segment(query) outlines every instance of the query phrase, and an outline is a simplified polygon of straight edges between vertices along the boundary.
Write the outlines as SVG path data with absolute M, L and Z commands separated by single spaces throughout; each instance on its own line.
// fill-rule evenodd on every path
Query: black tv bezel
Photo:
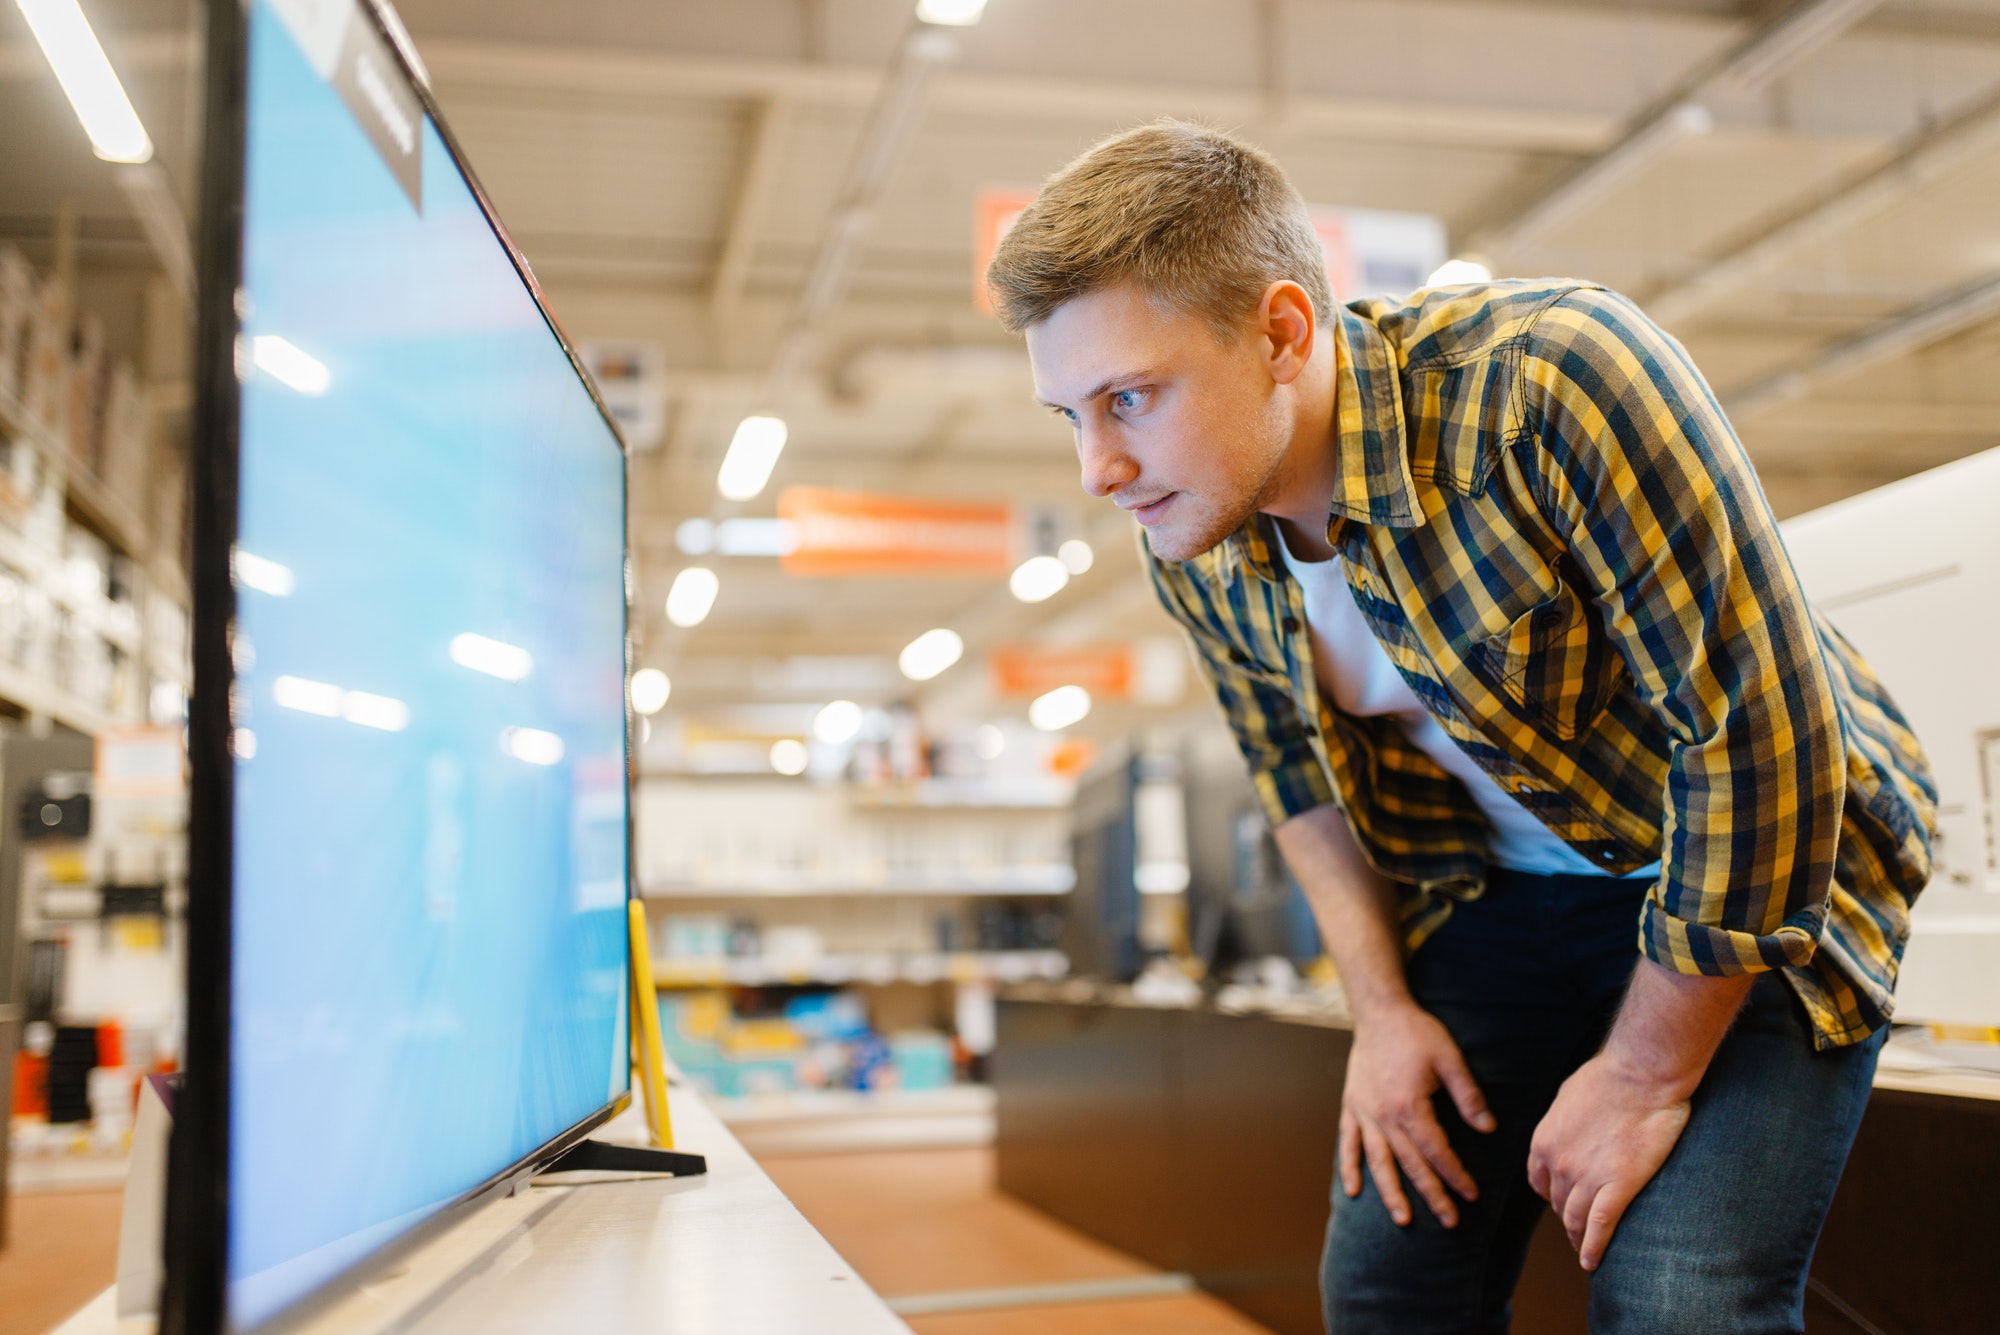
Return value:
M 196 237 L 195 391 L 190 448 L 191 540 L 190 562 L 192 687 L 188 723 L 189 778 L 185 1076 L 177 1096 L 168 1167 L 160 1328 L 164 1335 L 218 1335 L 230 1329 L 227 1294 L 234 778 L 231 631 L 236 609 L 230 559 L 237 533 L 240 393 L 235 357 L 240 325 L 250 10 L 255 0 L 205 0 L 202 145 Z M 629 445 L 447 123 L 426 80 L 413 65 L 405 33 L 381 0 L 349 0 L 382 39 L 475 198 L 488 224 L 608 428 L 620 453 L 624 676 L 632 670 Z M 321 1284 L 254 1329 L 273 1332 L 291 1326 L 347 1294 L 359 1278 L 408 1252 L 564 1152 L 632 1103 L 628 1090 L 437 1210 L 425 1220 Z M 633 711 L 623 690 L 626 780 L 626 902 L 634 896 L 632 815 Z M 627 954 L 627 1025 L 631 1020 L 630 935 L 620 927 Z

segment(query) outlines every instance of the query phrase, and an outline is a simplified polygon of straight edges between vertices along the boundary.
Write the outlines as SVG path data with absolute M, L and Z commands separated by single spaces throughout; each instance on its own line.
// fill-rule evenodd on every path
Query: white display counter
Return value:
M 682 1086 L 670 1096 L 678 1147 L 707 1156 L 709 1173 L 698 1178 L 543 1182 L 480 1210 L 287 1333 L 301 1335 L 349 1335 L 393 1329 L 401 1335 L 437 1335 L 596 1330 L 634 1335 L 908 1335 L 908 1328 L 789 1202 L 696 1093 Z M 60 1327 L 56 1335 L 151 1335 L 152 1319 L 116 1319 L 114 1293 L 109 1289 Z M 640 1143 L 644 1126 L 634 1110 L 597 1132 L 597 1139 Z

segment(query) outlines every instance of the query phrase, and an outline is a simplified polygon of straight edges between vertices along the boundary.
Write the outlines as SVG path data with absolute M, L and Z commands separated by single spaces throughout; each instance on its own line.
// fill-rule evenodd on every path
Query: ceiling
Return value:
M 975 650 L 1012 639 L 1077 640 L 1168 632 L 1143 585 L 1124 518 L 1081 495 L 1067 429 L 1034 406 L 1020 345 L 971 302 L 974 196 L 987 187 L 1031 187 L 1100 136 L 1165 113 L 1231 126 L 1274 152 L 1313 203 L 1429 212 L 1504 273 L 1587 276 L 1633 294 L 1684 341 L 1734 415 L 1779 513 L 1792 514 L 2000 442 L 2000 35 L 2000 0 L 1821 3 L 1828 30 L 1753 78 L 1737 77 L 1730 54 L 1797 11 L 1790 5 L 1656 0 L 995 0 L 923 87 L 836 302 L 798 339 L 800 296 L 855 185 L 853 159 L 912 22 L 908 0 L 406 0 L 400 7 L 455 132 L 573 337 L 657 342 L 668 363 L 669 419 L 662 445 L 634 459 L 641 658 L 671 671 L 677 708 L 826 696 L 826 660 L 846 663 L 857 699 L 910 692 L 882 667 L 924 628 L 954 626 Z M 1066 505 L 1095 541 L 1098 566 L 1043 605 L 1017 604 L 997 578 L 796 579 L 768 558 L 720 558 L 721 594 L 709 619 L 690 631 L 668 626 L 660 604 L 684 558 L 673 532 L 689 516 L 769 515 L 776 490 L 799 483 Z M 154 262 L 110 169 L 92 159 L 12 6 L 1 6 L 0 233 L 44 254 L 60 210 L 73 209 L 87 293 L 115 317 Z M 190 6 L 176 0 L 85 0 L 185 202 L 192 152 Z M 718 502 L 713 478 L 736 422 L 776 396 L 792 431 L 770 489 L 739 507 Z M 981 675 L 959 668 L 925 690 L 931 706 L 990 709 Z M 1693 99 L 1709 113 L 1707 132 L 1648 131 L 1648 115 Z M 790 332 L 801 361 L 773 385 L 772 363 Z M 182 376 L 170 356 L 153 356 L 154 379 Z M 1098 725 L 1123 728 L 1141 715 L 1113 710 Z

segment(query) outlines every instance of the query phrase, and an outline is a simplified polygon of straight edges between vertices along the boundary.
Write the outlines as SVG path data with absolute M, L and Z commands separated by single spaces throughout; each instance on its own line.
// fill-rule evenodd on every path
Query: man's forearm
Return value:
M 1755 980 L 1754 974 L 1720 977 L 1679 974 L 1647 959 L 1640 959 L 1602 1055 L 1619 1077 L 1658 1088 L 1677 1101 L 1687 1099 L 1698 1085 Z
M 1393 886 L 1368 863 L 1338 806 L 1328 803 L 1287 820 L 1274 831 L 1280 849 L 1306 896 L 1357 1020 L 1381 1008 L 1412 1004 L 1404 973 L 1400 932 Z

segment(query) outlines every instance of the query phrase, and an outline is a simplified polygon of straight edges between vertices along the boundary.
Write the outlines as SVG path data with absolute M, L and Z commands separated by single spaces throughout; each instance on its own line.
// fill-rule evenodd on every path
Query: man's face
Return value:
M 1208 551 L 1249 519 L 1283 459 L 1289 438 L 1268 362 L 1248 320 L 1241 335 L 1223 343 L 1202 318 L 1157 305 L 1133 285 L 1119 285 L 1073 298 L 1026 332 L 1037 398 L 1070 420 L 1075 429 L 1084 489 L 1094 496 L 1109 497 L 1146 527 L 1151 550 L 1164 560 L 1184 560 Z

